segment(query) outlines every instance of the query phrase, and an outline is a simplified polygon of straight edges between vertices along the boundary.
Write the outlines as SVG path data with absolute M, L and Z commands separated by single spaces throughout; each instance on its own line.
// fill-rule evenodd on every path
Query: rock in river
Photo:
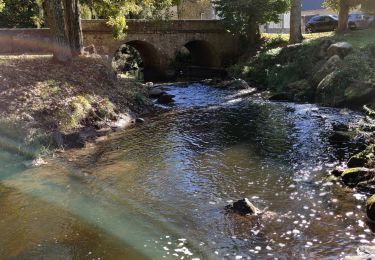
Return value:
M 165 93 L 162 89 L 158 88 L 154 88 L 149 91 L 149 96 L 152 98 L 157 98 L 161 96 Z
M 241 215 L 258 215 L 261 211 L 257 208 L 246 198 L 239 200 L 230 205 L 226 206 L 226 209 L 232 211 Z
M 372 180 L 375 176 L 375 170 L 370 169 L 366 168 L 351 168 L 344 171 L 341 176 L 342 180 L 344 184 L 350 187 L 355 187 L 359 183 L 365 181 Z
M 174 102 L 173 98 L 175 97 L 173 95 L 165 94 L 164 94 L 160 96 L 157 101 L 160 104 L 169 104 Z
M 375 247 L 373 246 L 360 246 L 357 250 L 357 256 L 347 256 L 344 258 L 342 259 L 347 260 L 370 260 L 375 259 Z
M 375 222 L 375 195 L 371 196 L 367 201 L 366 206 L 366 211 L 368 219 L 374 222 Z

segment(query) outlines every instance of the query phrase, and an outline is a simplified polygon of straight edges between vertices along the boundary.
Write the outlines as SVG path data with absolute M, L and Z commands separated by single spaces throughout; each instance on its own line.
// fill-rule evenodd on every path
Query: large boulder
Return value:
M 319 46 L 318 58 L 325 58 L 327 55 L 327 51 L 330 46 L 335 43 L 332 39 L 326 39 L 322 41 Z
M 331 57 L 322 65 L 322 63 L 318 63 L 317 66 L 317 68 L 313 71 L 316 71 L 313 76 L 313 79 L 312 79 L 315 84 L 319 84 L 326 76 L 334 71 L 342 62 L 342 60 L 339 55 L 334 55 Z
M 370 145 L 363 151 L 351 157 L 348 162 L 348 167 L 352 168 L 357 167 L 374 167 L 375 165 L 375 145 Z
M 366 206 L 366 211 L 368 219 L 369 219 L 374 222 L 375 222 L 375 195 L 371 196 L 367 201 Z
M 261 211 L 256 207 L 246 198 L 239 200 L 230 205 L 227 206 L 226 209 L 239 214 L 242 215 L 256 215 L 260 213 Z
M 350 187 L 354 187 L 360 183 L 361 182 L 372 180 L 375 176 L 375 170 L 366 168 L 351 168 L 344 171 L 341 176 L 342 182 L 346 185 Z
M 360 81 L 353 81 L 345 90 L 344 96 L 345 98 L 345 104 L 343 105 L 354 106 L 361 106 L 375 100 L 375 84 L 370 82 Z
M 353 47 L 350 43 L 346 42 L 339 42 L 334 44 L 333 44 L 328 48 L 327 53 L 329 57 L 336 55 L 340 56 L 342 58 L 346 57 L 353 49 Z
M 318 102 L 324 105 L 330 106 L 343 107 L 360 107 L 371 102 L 375 101 L 375 84 L 370 82 L 349 80 L 340 78 L 340 74 L 338 70 L 336 70 L 326 76 L 319 84 L 317 88 L 316 98 Z

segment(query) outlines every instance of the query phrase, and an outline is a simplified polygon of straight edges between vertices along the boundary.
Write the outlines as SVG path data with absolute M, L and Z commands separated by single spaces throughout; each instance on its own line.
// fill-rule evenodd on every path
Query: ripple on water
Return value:
M 169 86 L 167 90 L 177 98 L 169 113 L 156 115 L 149 123 L 111 137 L 109 142 L 78 151 L 68 151 L 66 156 L 74 158 L 70 163 L 61 159 L 52 159 L 47 166 L 17 175 L 13 169 L 4 174 L 1 184 L 10 195 L 0 198 L 0 252 L 21 256 L 33 252 L 38 256 L 46 256 L 52 252 L 58 252 L 64 255 L 72 254 L 108 258 L 119 256 L 133 256 L 177 258 L 209 258 L 226 257 L 236 259 L 251 257 L 256 258 L 339 258 L 344 253 L 353 252 L 358 245 L 371 242 L 373 238 L 364 220 L 362 195 L 347 193 L 332 183 L 322 180 L 326 169 L 351 153 L 347 144 L 331 145 L 329 139 L 333 122 L 356 123 L 361 119 L 356 113 L 306 104 L 274 103 L 239 93 L 194 84 L 184 88 Z M 248 218 L 225 213 L 223 207 L 232 201 L 248 196 L 260 209 L 267 209 L 267 213 L 258 218 Z M 11 244 L 10 239 L 17 241 L 22 232 L 22 240 L 31 240 L 47 250 L 32 250 Z M 18 213 L 24 206 L 28 216 L 35 216 L 36 221 L 26 222 Z M 26 234 L 19 223 L 28 223 Z M 8 230 L 20 230 L 10 238 Z M 53 237 L 62 242 L 55 247 Z M 70 239 L 60 237 L 66 234 Z

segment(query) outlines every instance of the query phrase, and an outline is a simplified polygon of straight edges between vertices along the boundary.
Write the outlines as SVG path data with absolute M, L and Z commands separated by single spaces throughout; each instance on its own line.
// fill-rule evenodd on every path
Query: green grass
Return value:
M 354 31 L 347 33 L 343 35 L 335 35 L 333 38 L 337 41 L 346 41 L 352 44 L 354 47 L 359 48 L 363 48 L 370 44 L 374 44 L 375 42 L 375 29 L 365 29 L 367 30 L 362 30 Z
M 312 40 L 324 37 L 331 37 L 335 34 L 332 32 L 323 32 L 321 33 L 303 34 L 304 39 L 307 40 Z M 278 34 L 264 33 L 260 36 L 262 36 L 262 38 L 273 40 L 271 39 L 281 39 L 287 42 L 288 40 L 289 42 L 289 34 Z
M 375 43 L 375 29 L 368 29 L 364 30 L 351 31 L 342 35 L 338 35 L 332 32 L 315 33 L 309 34 L 304 34 L 305 41 L 311 41 L 324 38 L 331 38 L 337 41 L 346 41 L 353 45 L 356 48 L 362 48 L 372 43 Z M 274 39 L 282 39 L 285 41 L 289 41 L 289 34 L 273 34 L 265 33 L 261 35 L 263 38 L 271 40 Z

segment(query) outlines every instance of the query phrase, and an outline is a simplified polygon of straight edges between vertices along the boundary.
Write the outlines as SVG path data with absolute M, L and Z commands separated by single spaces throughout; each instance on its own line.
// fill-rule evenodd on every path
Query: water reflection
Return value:
M 275 257 L 282 258 L 337 258 L 343 253 L 353 252 L 359 244 L 370 242 L 374 238 L 363 222 L 363 198 L 351 194 L 323 179 L 326 166 L 348 156 L 350 149 L 332 146 L 328 141 L 333 122 L 357 122 L 360 118 L 354 113 L 310 105 L 266 102 L 259 98 L 199 85 L 192 85 L 184 88 L 170 86 L 168 91 L 177 96 L 176 104 L 166 113 L 158 115 L 145 125 L 112 136 L 108 142 L 76 151 L 70 151 L 62 158 L 51 159 L 48 166 L 16 174 L 11 169 L 2 175 L 1 188 L 7 191 L 0 201 L 3 216 L 0 228 L 0 250 L 8 257 L 37 257 L 61 256 L 80 259 L 91 252 L 90 258 L 122 259 L 127 258 L 219 258 L 232 258 L 249 257 L 261 259 Z M 224 213 L 223 207 L 231 201 L 243 197 L 251 198 L 260 208 L 268 208 L 268 213 L 257 219 L 249 219 Z M 30 246 L 20 247 L 13 241 L 29 241 Z M 21 214 L 23 206 L 27 209 L 26 214 Z M 16 235 L 10 236 L 10 229 Z

